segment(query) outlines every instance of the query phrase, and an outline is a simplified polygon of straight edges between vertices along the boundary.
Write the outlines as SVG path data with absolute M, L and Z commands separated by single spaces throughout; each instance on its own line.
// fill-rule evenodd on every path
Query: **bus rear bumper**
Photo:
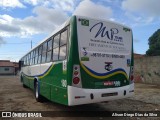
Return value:
M 130 97 L 134 95 L 134 83 L 131 84 L 126 86 L 115 88 L 99 89 L 89 89 L 79 88 L 71 86 L 68 86 L 68 105 L 70 106 L 84 104 L 95 103 L 99 102 L 108 101 L 119 99 Z

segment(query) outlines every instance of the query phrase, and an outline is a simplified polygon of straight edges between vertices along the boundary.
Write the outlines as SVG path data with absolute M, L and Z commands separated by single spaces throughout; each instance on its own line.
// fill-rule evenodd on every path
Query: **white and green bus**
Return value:
M 21 58 L 19 62 L 21 70 L 20 75 L 21 81 L 24 87 L 28 87 L 34 90 L 36 100 L 41 101 L 43 96 L 51 101 L 70 106 L 84 104 L 94 103 L 113 100 L 120 99 L 132 96 L 134 93 L 133 68 L 133 45 L 132 30 L 126 26 L 122 25 L 109 21 L 94 19 L 89 18 L 80 16 L 72 16 L 69 20 L 64 23 L 60 28 L 54 31 L 52 35 L 51 35 Z

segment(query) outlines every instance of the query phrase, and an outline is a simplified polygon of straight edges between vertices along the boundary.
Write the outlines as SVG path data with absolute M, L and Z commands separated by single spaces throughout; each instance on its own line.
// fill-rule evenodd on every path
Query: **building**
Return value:
M 17 74 L 19 66 L 18 63 L 9 61 L 10 60 L 0 60 L 0 75 L 13 75 Z
M 141 54 L 134 53 L 134 59 L 142 58 L 146 55 Z

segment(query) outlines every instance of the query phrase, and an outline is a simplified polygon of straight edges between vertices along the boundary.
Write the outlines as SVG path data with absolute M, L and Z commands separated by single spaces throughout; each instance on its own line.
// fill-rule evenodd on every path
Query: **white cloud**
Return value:
M 24 8 L 25 6 L 18 0 L 0 0 L 0 6 L 3 8 L 16 8 L 14 7 Z
M 50 1 L 46 0 L 23 0 L 24 3 L 26 3 L 30 4 L 34 6 L 40 6 L 38 5 L 43 6 L 44 6 L 57 9 L 61 9 L 61 10 L 69 12 L 73 12 L 74 8 L 74 4 L 75 0 L 48 0 Z
M 5 15 L 0 15 L 0 23 L 3 24 L 7 23 L 11 23 L 11 22 L 14 18 L 11 17 L 11 16 L 4 14 Z
M 26 3 L 36 6 L 37 5 L 43 1 L 45 0 L 25 0 L 22 2 Z
M 160 0 L 123 0 L 121 6 L 123 10 L 125 10 L 124 14 L 127 18 L 129 20 L 125 22 L 129 23 L 132 27 L 140 26 L 144 26 L 153 24 L 157 20 L 160 18 L 160 9 L 159 4 L 160 6 Z
M 8 37 L 13 36 L 26 37 L 34 34 L 47 33 L 47 34 L 51 32 L 58 26 L 62 24 L 68 17 L 63 11 L 49 8 L 46 8 L 41 6 L 39 7 L 35 7 L 33 10 L 33 14 L 34 12 L 35 16 L 30 16 L 23 19 L 15 18 L 12 17 L 8 15 L 1 15 L 0 17 L 0 21 L 2 21 L 2 23 L 0 25 L 0 36 L 3 36 Z
M 126 11 L 124 15 L 127 17 L 127 22 L 125 17 L 124 22 L 125 20 L 126 24 L 128 24 L 133 27 L 139 26 L 143 26 L 151 24 L 155 21 L 154 17 L 142 15 L 141 14 L 133 13 Z
M 153 16 L 157 17 L 155 16 L 160 16 L 160 11 L 159 13 L 160 9 L 160 0 L 126 0 L 122 2 L 122 8 L 128 11 L 132 12 L 136 12 L 144 14 L 148 16 Z
M 4 14 L 5 15 L 0 15 L 0 36 L 7 36 L 11 34 L 12 35 L 13 34 L 14 36 L 15 33 L 19 33 L 20 32 L 20 28 L 16 25 L 13 25 L 12 22 L 14 19 L 14 18 L 8 15 Z
M 0 31 L 3 30 L 2 32 L 5 31 L 9 33 L 11 32 L 14 33 L 20 32 L 20 31 L 19 27 L 14 26 L 11 24 L 6 24 L 8 25 L 4 24 L 0 24 Z
M 2 15 L 0 15 L 0 36 L 7 37 L 15 36 L 22 37 L 27 37 L 31 35 L 44 33 L 47 34 L 51 32 L 58 26 L 62 24 L 68 17 L 67 13 L 70 11 L 70 12 L 74 10 L 75 3 L 73 1 L 75 0 L 61 0 L 63 1 L 53 0 L 49 1 L 43 0 L 37 1 L 39 0 L 28 0 L 28 3 L 36 6 L 32 11 L 34 15 L 21 19 L 22 18 L 14 18 L 11 16 L 6 14 Z M 81 2 L 80 3 L 77 7 L 74 13 L 79 15 L 93 17 L 104 19 L 106 19 L 106 18 L 114 20 L 114 19 L 111 18 L 112 14 L 112 12 L 111 8 L 103 6 L 104 5 L 97 4 L 89 0 L 85 0 Z M 37 6 L 40 5 L 42 1 L 43 1 L 47 2 L 44 4 L 48 5 L 47 4 L 53 5 L 53 7 L 50 7 L 48 8 L 44 6 Z M 24 0 L 23 3 L 26 4 L 28 4 L 26 2 L 27 0 Z M 51 3 L 55 3 L 56 4 L 51 4 Z
M 0 0 L 0 6 L 4 8 L 13 8 L 18 7 L 22 8 L 27 7 L 23 4 L 29 4 L 35 6 L 43 6 L 51 8 L 59 9 L 67 12 L 72 12 L 74 11 L 74 7 L 76 2 L 75 0 L 20 0 L 22 1 L 18 0 Z
M 0 47 L 1 45 L 6 43 L 6 42 L 0 35 Z
M 63 11 L 73 12 L 74 8 L 74 0 L 51 0 L 52 2 L 50 3 L 54 5 L 52 6 L 55 7 L 55 8 L 65 10 Z
M 33 11 L 33 13 L 37 14 L 40 20 L 41 19 L 43 21 L 47 20 L 47 21 L 56 24 L 54 25 L 59 25 L 64 22 L 67 18 L 68 17 L 66 13 L 59 9 L 46 8 L 41 6 L 42 7 L 36 7 Z
M 77 15 L 86 16 L 94 18 L 96 17 L 97 18 L 103 19 L 110 18 L 112 15 L 112 11 L 110 7 L 102 6 L 104 5 L 97 4 L 89 0 L 85 0 L 81 2 L 80 3 L 77 7 L 74 13 L 72 14 Z

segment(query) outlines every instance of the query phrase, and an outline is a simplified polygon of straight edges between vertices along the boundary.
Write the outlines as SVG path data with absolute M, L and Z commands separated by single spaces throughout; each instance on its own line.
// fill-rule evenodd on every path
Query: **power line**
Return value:
M 19 53 L 17 54 L 24 53 L 29 52 L 27 51 L 19 51 L 21 52 L 17 51 L 19 52 L 15 51 L 10 51 L 12 52 L 6 51 L 8 52 L 0 52 L 0 54 L 15 54 Z
M 11 57 L 18 56 L 22 56 L 20 55 L 13 55 L 7 54 L 5 55 L 0 55 L 1 56 L 7 56 Z
M 31 44 L 31 42 L 22 42 L 24 43 L 0 43 L 3 44 Z M 32 43 L 36 44 L 37 43 L 33 42 Z
M 5 55 L 7 56 L 8 55 L 15 55 L 13 56 L 18 55 L 23 55 L 28 52 L 25 52 L 27 51 L 23 52 L 17 52 L 5 53 L 0 53 L 0 55 L 6 56 Z
M 15 53 L 17 54 L 0 54 L 1 55 L 22 55 L 24 54 L 19 54 Z

